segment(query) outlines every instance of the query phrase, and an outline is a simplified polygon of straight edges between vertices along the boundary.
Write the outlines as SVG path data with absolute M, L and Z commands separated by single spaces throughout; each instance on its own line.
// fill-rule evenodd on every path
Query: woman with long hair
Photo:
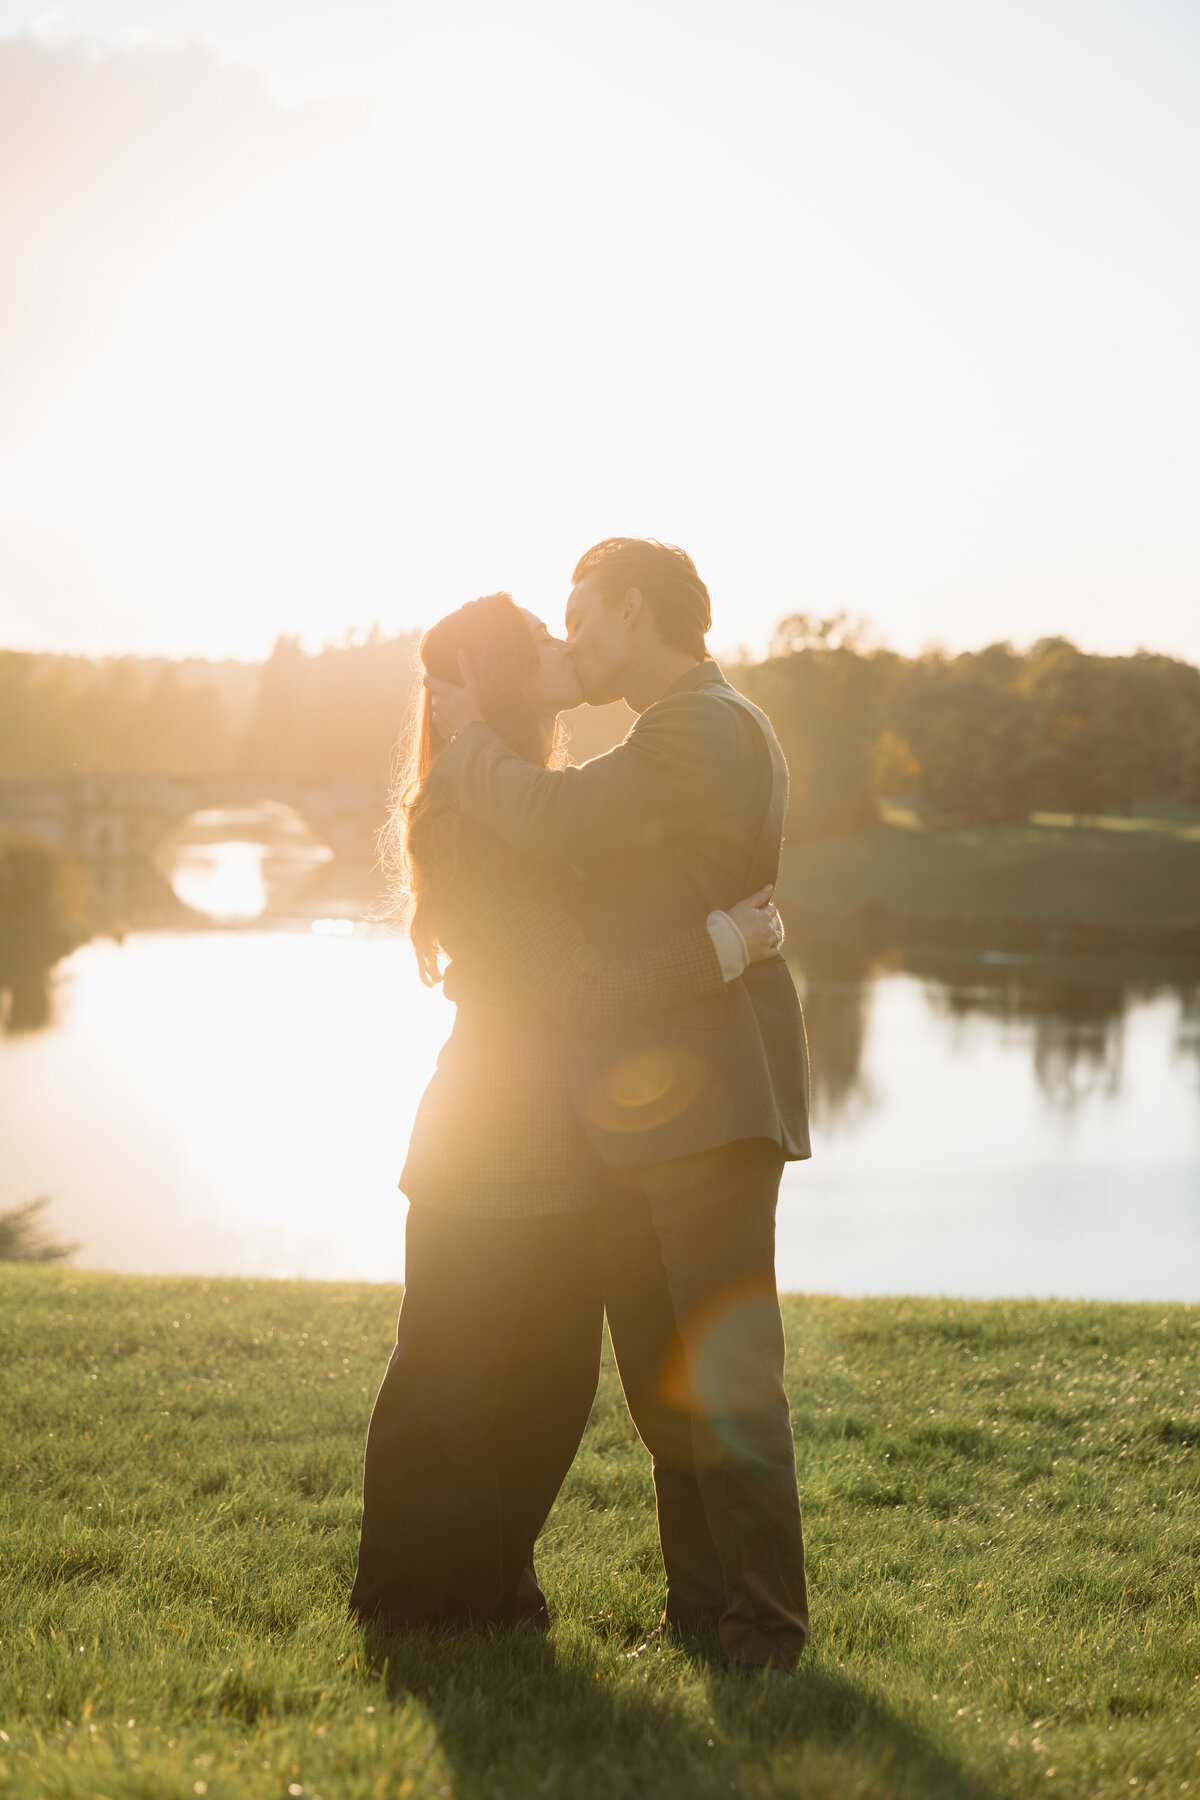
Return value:
M 779 930 L 767 890 L 638 954 L 607 957 L 585 939 L 572 876 L 520 858 L 492 834 L 462 817 L 437 783 L 440 738 L 426 694 L 382 850 L 397 900 L 406 904 L 420 974 L 456 1004 L 455 1023 L 417 1113 L 400 1186 L 408 1198 L 405 1285 L 394 1350 L 372 1413 L 366 1449 L 361 1540 L 350 1609 L 360 1620 L 385 1626 L 524 1622 L 545 1630 L 549 1613 L 532 1564 L 534 1545 L 586 1426 L 598 1376 L 603 1311 L 592 1233 L 598 1163 L 572 1108 L 565 1067 L 568 1034 L 597 1030 L 719 992 L 746 964 L 778 953 Z M 457 682 L 465 658 L 479 683 L 486 720 L 517 753 L 546 767 L 564 760 L 558 714 L 582 699 L 566 644 L 499 592 L 461 606 L 424 635 L 419 654 L 427 674 Z

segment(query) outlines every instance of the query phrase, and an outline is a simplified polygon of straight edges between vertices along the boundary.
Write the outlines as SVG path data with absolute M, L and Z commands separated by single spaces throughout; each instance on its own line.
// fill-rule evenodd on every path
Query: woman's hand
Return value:
M 780 954 L 784 937 L 782 921 L 771 899 L 773 883 L 729 909 L 729 915 L 739 928 L 746 943 L 751 964 L 767 960 Z
M 461 685 L 441 680 L 427 673 L 424 678 L 424 686 L 430 695 L 434 722 L 439 734 L 447 743 L 466 725 L 483 719 L 479 684 L 468 661 L 460 650 L 458 660 L 462 681 Z

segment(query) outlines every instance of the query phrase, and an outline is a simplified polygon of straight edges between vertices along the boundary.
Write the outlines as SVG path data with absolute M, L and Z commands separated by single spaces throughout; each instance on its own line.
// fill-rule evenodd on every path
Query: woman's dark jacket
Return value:
M 418 1109 L 399 1187 L 413 1202 L 474 1216 L 518 1216 L 582 1210 L 596 1200 L 598 1161 L 578 1122 L 567 1082 L 567 1037 L 612 1028 L 723 991 L 724 975 L 703 922 L 640 951 L 608 956 L 584 939 L 575 877 L 519 858 L 488 831 L 462 820 L 456 880 L 439 922 L 439 940 L 450 957 L 443 988 L 456 1005 L 456 1020 Z

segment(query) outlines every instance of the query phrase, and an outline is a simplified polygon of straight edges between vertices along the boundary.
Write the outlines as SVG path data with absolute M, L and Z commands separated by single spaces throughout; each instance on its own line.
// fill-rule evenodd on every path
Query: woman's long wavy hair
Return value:
M 439 925 L 458 871 L 462 815 L 433 792 L 427 776 L 446 743 L 435 726 L 429 692 L 416 688 L 411 719 L 399 744 L 392 807 L 379 844 L 387 886 L 389 916 L 406 916 L 422 981 L 429 987 L 441 980 Z M 542 766 L 555 766 L 564 760 L 561 725 L 551 731 L 522 697 L 521 689 L 538 668 L 539 654 L 529 622 L 508 593 L 496 592 L 468 602 L 443 618 L 422 637 L 418 652 L 422 670 L 439 679 L 461 685 L 459 654 L 463 654 L 479 683 L 484 719 L 519 756 Z

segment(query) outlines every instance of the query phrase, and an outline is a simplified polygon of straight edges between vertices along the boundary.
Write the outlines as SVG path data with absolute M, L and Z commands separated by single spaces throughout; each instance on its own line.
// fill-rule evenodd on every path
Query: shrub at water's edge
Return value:
M 79 1246 L 57 1242 L 46 1236 L 41 1217 L 50 1202 L 48 1197 L 43 1197 L 0 1213 L 0 1262 L 47 1264 L 67 1261 Z

